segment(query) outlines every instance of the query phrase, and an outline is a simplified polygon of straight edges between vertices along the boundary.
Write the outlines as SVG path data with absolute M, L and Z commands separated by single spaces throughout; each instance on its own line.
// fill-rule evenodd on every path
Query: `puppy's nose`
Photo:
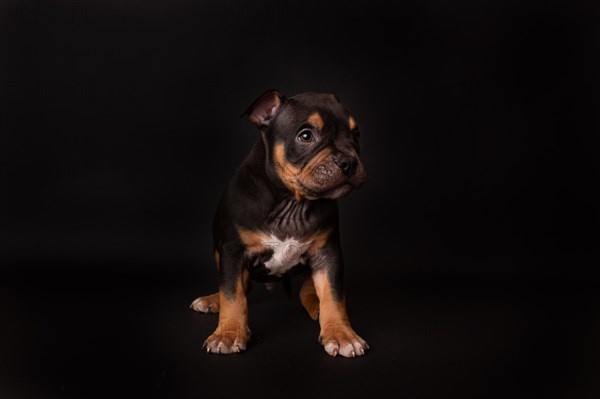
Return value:
M 357 162 L 355 158 L 345 154 L 339 153 L 334 156 L 334 162 L 341 170 L 346 176 L 352 176 L 356 171 L 357 166 Z

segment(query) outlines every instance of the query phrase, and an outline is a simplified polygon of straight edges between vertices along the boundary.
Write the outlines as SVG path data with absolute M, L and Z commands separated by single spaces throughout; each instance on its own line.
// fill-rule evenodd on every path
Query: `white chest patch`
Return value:
M 297 264 L 305 262 L 305 254 L 313 241 L 303 242 L 299 241 L 293 238 L 286 238 L 285 240 L 281 240 L 272 235 L 270 239 L 262 242 L 262 244 L 273 249 L 273 256 L 265 263 L 265 267 L 269 270 L 269 275 L 281 276 L 292 267 Z

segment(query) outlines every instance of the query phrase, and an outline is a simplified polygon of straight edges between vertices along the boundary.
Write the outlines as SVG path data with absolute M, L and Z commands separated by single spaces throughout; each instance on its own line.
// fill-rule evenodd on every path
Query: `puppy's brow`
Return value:
M 349 116 L 348 122 L 350 130 L 354 130 L 355 129 L 357 125 L 355 119 L 351 116 Z
M 324 126 L 324 122 L 321 116 L 318 112 L 313 112 L 315 113 L 311 114 L 307 120 L 310 124 L 317 128 L 321 130 Z

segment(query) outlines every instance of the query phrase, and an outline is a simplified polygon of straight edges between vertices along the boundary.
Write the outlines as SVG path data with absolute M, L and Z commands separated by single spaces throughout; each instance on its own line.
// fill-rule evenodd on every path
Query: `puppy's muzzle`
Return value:
M 349 177 L 355 175 L 358 163 L 356 158 L 352 156 L 342 153 L 338 153 L 333 155 L 333 159 L 335 164 L 339 167 L 343 174 Z

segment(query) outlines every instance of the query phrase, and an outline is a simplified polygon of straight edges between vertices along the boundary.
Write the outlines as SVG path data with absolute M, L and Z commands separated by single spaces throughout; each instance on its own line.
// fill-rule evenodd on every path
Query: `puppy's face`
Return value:
M 265 140 L 271 151 L 270 157 L 273 169 L 281 181 L 298 198 L 314 199 L 321 198 L 337 199 L 362 186 L 366 178 L 366 173 L 359 157 L 359 132 L 355 120 L 335 97 L 329 94 L 305 93 L 286 99 L 277 92 L 267 92 L 252 105 L 248 112 L 249 118 L 261 128 Z

